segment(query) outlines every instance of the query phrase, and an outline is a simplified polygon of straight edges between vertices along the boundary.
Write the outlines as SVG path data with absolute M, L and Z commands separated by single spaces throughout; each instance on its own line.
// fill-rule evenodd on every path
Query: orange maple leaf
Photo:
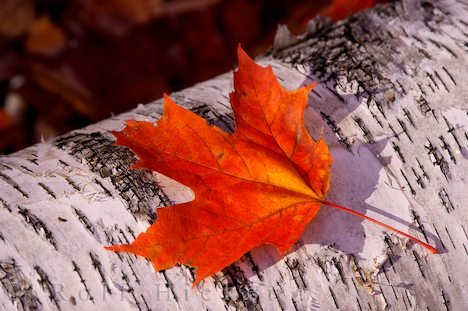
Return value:
M 309 92 L 315 84 L 290 92 L 281 87 L 274 75 L 271 67 L 264 68 L 254 63 L 243 50 L 238 48 L 239 70 L 234 73 L 234 92 L 229 96 L 235 116 L 236 130 L 231 136 L 215 126 L 209 126 L 205 120 L 193 113 L 177 105 L 166 94 L 164 100 L 164 114 L 157 124 L 128 120 L 122 132 L 112 132 L 117 139 L 116 144 L 130 147 L 140 159 L 132 168 L 145 168 L 159 172 L 191 188 L 196 195 L 193 201 L 157 210 L 158 220 L 144 233 L 140 234 L 132 244 L 108 246 L 108 250 L 129 252 L 149 258 L 157 271 L 171 268 L 178 263 L 193 266 L 196 270 L 195 286 L 200 280 L 217 272 L 234 262 L 251 249 L 264 244 L 274 244 L 281 254 L 285 254 L 298 239 L 306 226 L 316 215 L 322 203 L 344 210 L 366 219 L 371 218 L 324 200 L 328 191 L 332 158 L 323 139 L 314 141 L 305 130 L 303 117 Z M 371 220 L 395 231 L 390 227 L 371 219 Z M 400 231 L 396 231 L 406 236 L 411 237 Z

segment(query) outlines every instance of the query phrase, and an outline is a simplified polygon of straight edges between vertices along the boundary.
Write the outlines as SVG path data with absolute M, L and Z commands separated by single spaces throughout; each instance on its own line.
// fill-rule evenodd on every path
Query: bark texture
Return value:
M 258 62 L 271 65 L 284 87 L 291 89 L 316 81 L 321 83 L 312 91 L 306 114 L 306 126 L 314 137 L 321 133 L 329 144 L 334 160 L 329 200 L 351 207 L 415 235 L 437 247 L 442 254 L 434 255 L 398 236 L 385 233 L 380 228 L 349 215 L 324 207 L 289 254 L 281 259 L 271 247 L 255 249 L 226 269 L 192 289 L 193 273 L 188 267 L 178 267 L 162 272 L 154 272 L 149 261 L 130 254 L 117 254 L 103 250 L 103 245 L 130 242 L 157 218 L 154 208 L 190 200 L 192 195 L 188 189 L 156 173 L 128 169 L 136 159 L 130 150 L 114 145 L 108 130 L 121 130 L 126 119 L 155 121 L 162 115 L 161 101 L 139 106 L 134 110 L 61 137 L 0 158 L 0 309 L 13 310 L 333 310 L 468 310 L 468 222 L 466 182 L 468 167 L 468 90 L 466 76 L 468 69 L 468 3 L 460 0 L 404 1 L 378 7 L 335 24 L 321 18 L 311 20 L 307 34 L 295 38 L 280 27 L 274 47 Z M 232 73 L 228 73 L 170 96 L 175 100 L 228 132 L 233 130 L 233 117 L 227 96 L 232 87 Z

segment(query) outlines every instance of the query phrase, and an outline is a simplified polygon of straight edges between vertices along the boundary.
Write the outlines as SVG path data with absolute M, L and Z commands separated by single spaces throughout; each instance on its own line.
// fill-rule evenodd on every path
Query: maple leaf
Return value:
M 163 117 L 156 123 L 128 120 L 122 132 L 113 132 L 117 145 L 129 146 L 140 159 L 132 168 L 144 168 L 159 172 L 191 188 L 195 194 L 194 201 L 158 209 L 158 220 L 144 233 L 140 234 L 132 244 L 108 246 L 108 250 L 129 252 L 149 258 L 157 271 L 170 268 L 179 263 L 196 268 L 195 286 L 200 280 L 217 272 L 234 262 L 251 249 L 264 244 L 273 244 L 283 256 L 297 240 L 306 226 L 316 215 L 322 203 L 335 207 L 377 223 L 406 236 L 411 236 L 349 209 L 326 201 L 325 197 L 328 192 L 332 159 L 327 146 L 322 138 L 315 142 L 306 131 L 303 118 L 309 92 L 314 85 L 289 92 L 280 85 L 274 75 L 271 67 L 264 68 L 254 63 L 239 46 L 238 55 L 240 68 L 234 74 L 234 92 L 229 95 L 235 116 L 236 131 L 230 135 L 215 126 L 211 126 L 201 117 L 177 105 L 165 94 Z

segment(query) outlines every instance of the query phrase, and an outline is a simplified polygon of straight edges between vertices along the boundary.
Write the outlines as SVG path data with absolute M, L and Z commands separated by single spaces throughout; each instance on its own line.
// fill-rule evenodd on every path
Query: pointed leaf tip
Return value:
M 119 252 L 129 252 L 131 249 L 131 245 L 127 244 L 118 244 L 120 245 L 116 245 L 104 246 L 105 249 L 110 251 Z
M 305 89 L 309 92 L 313 89 L 318 85 L 318 82 L 314 82 L 310 84 L 311 85 L 305 86 Z
M 252 59 L 242 48 L 240 44 L 239 43 L 237 52 L 238 60 L 238 65 L 240 69 L 243 65 L 250 63 L 254 63 Z

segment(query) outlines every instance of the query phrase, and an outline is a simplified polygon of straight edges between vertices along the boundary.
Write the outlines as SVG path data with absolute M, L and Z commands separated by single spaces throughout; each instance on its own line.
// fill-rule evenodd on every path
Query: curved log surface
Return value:
M 271 246 L 255 249 L 221 272 L 192 289 L 193 273 L 188 267 L 179 267 L 156 273 L 148 260 L 129 254 L 118 254 L 104 250 L 103 245 L 130 242 L 157 218 L 154 208 L 190 200 L 192 195 L 188 189 L 156 173 L 139 170 L 127 170 L 136 159 L 129 149 L 113 145 L 113 137 L 106 131 L 123 129 L 125 119 L 155 121 L 162 115 L 161 101 L 139 106 L 132 111 L 55 139 L 0 158 L 0 310 L 21 310 L 224 310 L 466 310 L 468 306 L 467 284 L 468 276 L 468 217 L 466 183 L 468 168 L 468 91 L 466 76 L 468 65 L 468 2 L 456 0 L 437 1 L 405 1 L 377 7 L 335 24 L 321 18 L 311 20 L 307 34 L 295 38 L 280 27 L 274 47 L 258 62 L 271 65 L 284 87 L 291 89 L 316 81 L 321 83 L 312 91 L 306 113 L 306 126 L 314 137 L 321 133 L 329 144 L 334 160 L 329 200 L 350 207 L 410 233 L 436 246 L 442 254 L 432 255 L 420 247 L 350 215 L 324 207 L 289 254 L 281 259 Z M 233 131 L 233 117 L 227 95 L 232 89 L 232 73 L 228 73 L 172 95 L 173 99 L 226 131 Z

